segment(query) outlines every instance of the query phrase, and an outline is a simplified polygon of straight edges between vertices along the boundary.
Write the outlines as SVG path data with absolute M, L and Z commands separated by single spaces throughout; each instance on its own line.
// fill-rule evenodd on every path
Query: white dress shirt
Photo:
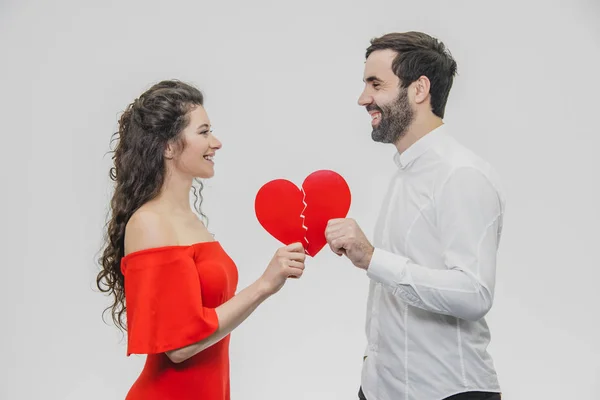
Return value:
M 489 165 L 450 136 L 444 124 L 426 135 L 402 153 L 395 153 L 394 160 L 398 169 L 391 182 L 377 222 L 373 243 L 375 251 L 367 271 L 370 282 L 367 308 L 366 333 L 368 341 L 362 373 L 362 387 L 367 400 L 440 400 L 457 393 L 468 391 L 484 391 L 501 392 L 492 359 L 486 350 L 490 340 L 490 333 L 484 317 L 491 307 L 494 295 L 496 256 L 501 234 L 505 201 L 495 173 Z

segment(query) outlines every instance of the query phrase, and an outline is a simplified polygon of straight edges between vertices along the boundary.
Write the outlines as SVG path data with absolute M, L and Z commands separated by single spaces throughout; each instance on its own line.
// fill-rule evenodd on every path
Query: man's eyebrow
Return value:
M 381 79 L 380 79 L 375 76 L 370 76 L 365 79 L 363 79 L 363 82 L 370 82 L 368 83 L 377 82 L 382 82 Z

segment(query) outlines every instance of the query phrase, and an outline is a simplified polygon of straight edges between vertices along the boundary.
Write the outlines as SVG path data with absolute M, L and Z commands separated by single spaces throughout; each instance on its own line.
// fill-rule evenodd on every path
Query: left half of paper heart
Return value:
M 293 183 L 284 179 L 276 179 L 267 183 L 260 188 L 256 196 L 255 203 L 255 210 L 257 218 L 262 227 L 275 238 L 286 245 L 298 242 L 302 243 L 306 251 L 308 244 L 306 236 L 307 227 L 304 224 L 304 217 L 303 213 L 306 206 L 304 199 L 304 192 Z

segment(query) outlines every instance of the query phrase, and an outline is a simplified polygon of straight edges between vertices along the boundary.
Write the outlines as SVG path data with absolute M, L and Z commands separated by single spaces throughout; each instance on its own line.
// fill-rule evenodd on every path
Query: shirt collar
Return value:
M 423 154 L 437 142 L 438 142 L 446 130 L 445 128 L 445 124 L 442 125 L 427 133 L 402 153 L 396 152 L 394 155 L 394 161 L 400 169 L 404 169 Z

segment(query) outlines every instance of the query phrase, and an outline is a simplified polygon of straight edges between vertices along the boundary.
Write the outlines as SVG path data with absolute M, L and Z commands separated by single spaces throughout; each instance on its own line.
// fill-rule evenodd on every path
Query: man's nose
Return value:
M 358 105 L 362 106 L 366 106 L 372 103 L 374 101 L 373 100 L 372 96 L 371 96 L 366 93 L 366 89 L 365 91 L 363 91 L 358 99 Z

